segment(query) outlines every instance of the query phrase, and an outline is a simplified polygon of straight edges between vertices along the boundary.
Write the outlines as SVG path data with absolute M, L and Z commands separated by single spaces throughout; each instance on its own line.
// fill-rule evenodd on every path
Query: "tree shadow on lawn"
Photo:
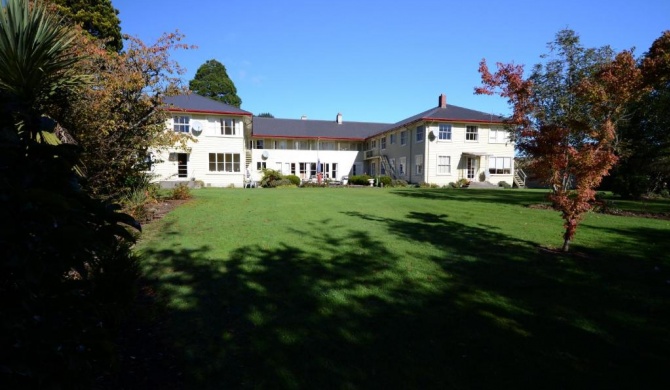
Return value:
M 635 308 L 646 299 L 661 298 L 628 296 L 599 274 L 605 262 L 578 259 L 543 253 L 528 243 L 514 241 L 499 232 L 466 226 L 449 220 L 448 216 L 428 213 L 410 213 L 406 219 L 390 219 L 346 211 L 349 217 L 383 224 L 396 238 L 438 248 L 441 255 L 397 252 L 365 231 L 333 226 L 327 222 L 295 232 L 314 245 L 311 249 L 284 243 L 281 247 L 241 246 L 226 259 L 211 259 L 209 248 L 144 251 L 147 276 L 172 303 L 170 308 L 173 342 L 194 388 L 457 388 L 505 386 L 555 388 L 578 387 L 641 387 L 668 383 L 663 369 L 670 363 L 665 353 L 670 345 L 664 331 L 668 318 L 647 318 Z
M 620 228 L 599 226 L 595 226 L 587 221 L 581 224 L 577 234 L 591 230 L 598 234 L 602 232 L 606 233 L 597 245 L 598 246 L 590 250 L 596 253 L 601 253 L 604 257 L 613 258 L 625 258 L 631 260 L 644 260 L 637 263 L 645 266 L 651 264 L 658 266 L 670 267 L 670 228 L 665 229 L 642 226 L 638 226 L 626 228 Z M 614 217 L 617 218 L 629 218 L 627 217 Z
M 509 205 L 516 205 L 527 206 L 539 203 L 548 203 L 546 197 L 549 191 L 540 191 L 488 189 L 471 189 L 465 188 L 455 189 L 451 188 L 441 189 L 425 189 L 400 190 L 392 190 L 391 193 L 403 197 L 416 198 L 434 200 L 450 200 L 459 201 L 493 203 Z

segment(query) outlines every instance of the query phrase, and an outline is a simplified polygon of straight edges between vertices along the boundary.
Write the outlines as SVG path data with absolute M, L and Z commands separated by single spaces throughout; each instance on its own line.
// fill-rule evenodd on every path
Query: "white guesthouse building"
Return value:
M 385 123 L 346 122 L 339 113 L 334 121 L 253 117 L 251 113 L 195 94 L 177 96 L 166 99 L 172 115 L 167 125 L 168 131 L 189 132 L 198 141 L 189 143 L 187 150 L 170 150 L 156 156 L 158 161 L 152 168 L 157 180 L 167 185 L 185 181 L 201 181 L 205 186 L 220 187 L 243 187 L 246 180 L 259 180 L 263 168 L 275 169 L 285 174 L 293 174 L 305 180 L 317 174 L 317 163 L 327 178 L 338 179 L 345 175 L 367 174 L 372 176 L 385 175 L 417 184 L 428 183 L 443 185 L 465 178 L 474 181 L 484 181 L 496 184 L 502 181 L 512 184 L 514 176 L 514 146 L 503 126 L 502 118 L 481 112 L 447 104 L 445 95 L 440 95 L 437 106 L 393 124 Z

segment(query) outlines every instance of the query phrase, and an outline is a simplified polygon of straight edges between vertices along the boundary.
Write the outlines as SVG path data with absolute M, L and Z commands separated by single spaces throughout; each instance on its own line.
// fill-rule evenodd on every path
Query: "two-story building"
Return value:
M 172 150 L 161 155 L 153 171 L 159 181 L 201 180 L 207 186 L 243 186 L 246 181 L 259 179 L 264 168 L 274 169 L 286 174 L 293 174 L 306 180 L 320 172 L 327 178 L 338 179 L 345 175 L 368 174 L 372 176 L 386 175 L 412 183 L 431 183 L 442 185 L 464 178 L 474 181 L 486 181 L 496 184 L 502 180 L 512 185 L 514 172 L 514 145 L 510 140 L 501 117 L 448 104 L 444 94 L 439 97 L 437 106 L 393 124 L 344 121 L 341 113 L 333 120 L 284 119 L 253 117 L 251 113 L 198 95 L 190 94 L 165 99 L 173 116 L 168 122 L 169 131 L 188 132 L 198 141 L 189 145 L 188 150 Z
M 155 176 L 155 180 L 168 185 L 179 182 L 200 180 L 207 186 L 220 187 L 236 186 L 241 187 L 245 179 L 245 169 L 248 164 L 245 153 L 245 131 L 250 129 L 252 114 L 241 109 L 195 94 L 172 96 L 165 99 L 169 111 L 172 115 L 167 124 L 168 131 L 191 134 L 196 142 L 189 142 L 186 149 L 175 148 L 168 150 L 155 152 L 154 159 L 158 162 L 152 165 L 152 172 Z
M 443 94 L 439 97 L 437 106 L 389 126 L 382 131 L 367 138 L 364 156 L 369 172 L 374 175 L 380 174 L 406 180 L 411 183 L 432 183 L 443 185 L 464 178 L 473 181 L 487 181 L 496 184 L 502 180 L 512 185 L 514 146 L 510 141 L 509 132 L 503 127 L 502 117 L 447 104 L 446 96 Z
M 324 178 L 339 179 L 345 175 L 365 173 L 363 154 L 363 146 L 367 138 L 382 131 L 390 125 L 381 123 L 344 122 L 341 114 L 337 114 L 336 119 L 332 121 L 300 119 L 281 119 L 253 117 L 252 134 L 248 147 L 252 150 L 253 169 L 258 176 L 262 168 L 271 168 L 286 174 L 294 174 L 305 180 L 316 175 L 317 171 L 324 174 Z

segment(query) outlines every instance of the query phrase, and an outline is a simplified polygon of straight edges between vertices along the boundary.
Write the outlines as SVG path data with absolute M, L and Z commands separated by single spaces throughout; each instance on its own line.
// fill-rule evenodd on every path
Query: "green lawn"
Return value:
M 558 255 L 545 248 L 561 248 L 562 222 L 557 212 L 526 207 L 544 201 L 542 191 L 425 189 L 310 188 L 296 189 L 198 190 L 194 199 L 147 228 L 138 247 L 147 279 L 168 302 L 170 340 L 187 388 L 488 388 L 644 388 L 670 386 L 670 333 L 670 221 L 590 214 L 579 228 L 569 256 Z

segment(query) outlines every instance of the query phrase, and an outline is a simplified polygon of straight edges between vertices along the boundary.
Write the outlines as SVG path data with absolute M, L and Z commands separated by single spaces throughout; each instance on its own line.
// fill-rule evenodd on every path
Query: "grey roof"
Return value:
M 389 127 L 390 124 L 382 123 L 359 122 L 343 121 L 340 125 L 335 121 L 291 119 L 283 119 L 260 117 L 253 117 L 253 135 L 256 137 L 268 136 L 269 137 L 306 138 L 354 139 L 361 140 L 378 133 Z
M 345 121 L 339 124 L 334 120 L 330 121 L 321 120 L 284 119 L 260 117 L 253 117 L 253 135 L 257 137 L 315 138 L 348 139 L 364 140 L 369 137 L 419 121 L 432 121 L 478 123 L 500 123 L 505 119 L 499 116 L 451 105 L 444 107 L 435 107 L 413 116 L 392 124 L 384 123 L 359 122 Z M 252 113 L 227 104 L 192 93 L 192 94 L 172 96 L 164 99 L 170 110 L 197 113 L 226 114 L 251 116 Z
M 169 110 L 174 111 L 181 111 L 197 113 L 227 114 L 251 116 L 253 114 L 242 109 L 196 94 L 193 93 L 167 97 L 163 101 L 169 105 Z
M 435 107 L 391 125 L 387 130 L 391 130 L 418 121 L 430 121 L 480 123 L 502 123 L 504 118 L 499 116 L 474 110 L 452 105 L 448 105 L 445 107 Z

